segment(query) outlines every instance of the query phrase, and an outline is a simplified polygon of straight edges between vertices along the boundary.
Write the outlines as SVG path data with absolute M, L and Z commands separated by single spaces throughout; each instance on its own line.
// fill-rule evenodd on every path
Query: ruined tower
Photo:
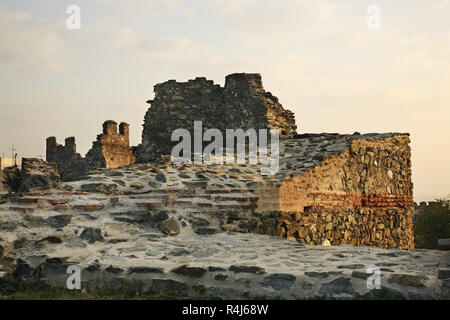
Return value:
M 118 168 L 133 164 L 135 159 L 132 153 L 132 149 L 129 144 L 129 125 L 122 121 L 119 126 L 119 134 L 117 131 L 117 123 L 111 119 L 103 123 L 103 133 L 97 136 L 97 141 L 93 142 L 92 149 L 87 153 L 86 158 L 90 167 L 105 168 Z
M 142 162 L 150 161 L 162 154 L 170 154 L 173 146 L 177 143 L 171 141 L 171 135 L 174 130 L 181 128 L 189 130 L 192 134 L 194 121 L 202 121 L 203 129 L 217 128 L 224 134 L 226 129 L 279 129 L 280 137 L 292 137 L 296 132 L 295 118 L 292 112 L 284 109 L 275 96 L 264 90 L 260 74 L 235 73 L 227 76 L 224 87 L 202 77 L 186 82 L 178 82 L 171 80 L 154 86 L 155 98 L 147 102 L 151 105 L 145 116 L 141 144 L 137 149 L 137 161 Z
M 76 144 L 75 137 L 70 137 L 66 138 L 64 146 L 57 143 L 56 138 L 52 136 L 46 139 L 46 160 L 47 162 L 56 164 L 58 171 L 61 176 L 61 181 L 69 181 L 77 179 L 84 175 L 88 172 L 87 164 L 84 158 L 82 158 L 80 154 L 76 152 Z
M 48 137 L 46 141 L 46 158 L 47 162 L 57 164 L 58 172 L 60 173 L 62 181 L 70 181 L 78 179 L 89 173 L 90 169 L 101 168 L 117 168 L 134 164 L 135 158 L 132 153 L 132 149 L 129 144 L 129 125 L 124 122 L 120 123 L 119 128 L 119 132 L 117 132 L 117 122 L 110 120 L 103 122 L 103 133 L 97 136 L 97 141 L 93 141 L 93 145 L 84 158 L 76 151 L 76 144 L 74 136 L 66 138 L 64 146 L 58 144 L 55 137 Z

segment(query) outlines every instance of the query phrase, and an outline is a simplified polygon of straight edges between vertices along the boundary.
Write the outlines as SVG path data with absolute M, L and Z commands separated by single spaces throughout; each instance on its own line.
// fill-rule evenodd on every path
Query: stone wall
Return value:
M 20 189 L 21 192 L 28 192 L 38 190 L 49 189 L 55 187 L 60 180 L 60 175 L 58 172 L 56 164 L 50 164 L 42 159 L 32 158 L 22 158 L 22 183 Z
M 242 73 L 227 75 L 224 88 L 205 78 L 198 78 L 182 83 L 171 80 L 154 86 L 155 99 L 147 102 L 151 105 L 145 116 L 142 137 L 142 143 L 137 149 L 137 161 L 142 162 L 147 162 L 162 154 L 170 154 L 173 146 L 178 142 L 171 142 L 171 133 L 178 128 L 188 129 L 193 135 L 193 127 L 194 121 L 202 121 L 204 131 L 210 128 L 217 128 L 225 135 L 225 129 L 258 129 L 269 128 L 280 129 L 280 137 L 290 137 L 296 134 L 295 118 L 292 112 L 284 109 L 275 96 L 265 91 L 259 74 L 246 74 Z
M 54 137 L 48 137 L 46 141 L 46 160 L 47 162 L 56 164 L 59 172 L 61 176 L 61 181 L 68 181 L 75 180 L 84 175 L 88 173 L 88 167 L 86 159 L 82 158 L 80 154 L 76 152 L 76 144 L 75 137 L 70 137 L 66 138 L 64 146 L 57 143 L 56 138 Z
M 56 144 L 54 137 L 47 139 L 47 159 L 58 164 L 64 175 L 67 167 L 79 160 L 89 168 L 118 168 L 128 166 L 136 162 L 154 162 L 137 165 L 144 168 L 131 184 L 114 177 L 105 188 L 111 192 L 117 190 L 128 193 L 137 190 L 150 193 L 168 189 L 170 196 L 164 201 L 143 203 L 143 208 L 158 206 L 184 215 L 201 213 L 214 218 L 221 230 L 265 233 L 284 237 L 307 244 L 339 244 L 367 245 L 388 248 L 415 249 L 411 213 L 413 208 L 409 135 L 396 133 L 343 135 L 330 133 L 297 135 L 293 113 L 282 108 L 276 97 L 263 89 L 260 74 L 232 74 L 227 76 L 224 88 L 202 77 L 182 83 L 171 80 L 154 86 L 155 97 L 145 116 L 141 145 L 133 149 L 129 145 L 128 125 L 122 122 L 117 133 L 117 123 L 110 120 L 103 123 L 103 130 L 84 159 L 77 154 L 74 138 L 67 139 L 64 147 Z M 273 176 L 261 177 L 261 166 L 246 165 L 235 167 L 188 164 L 173 170 L 175 164 L 160 163 L 178 142 L 171 142 L 172 131 L 182 128 L 189 130 L 192 137 L 194 121 L 202 121 L 203 131 L 215 127 L 224 133 L 226 129 L 275 128 L 281 132 L 279 171 Z M 118 177 L 125 175 L 115 172 Z M 181 190 L 176 192 L 171 187 Z
M 97 141 L 94 141 L 92 149 L 85 155 L 90 166 L 96 168 L 118 168 L 134 164 L 135 158 L 132 153 L 132 149 L 129 144 L 129 125 L 124 122 L 120 123 L 119 128 L 119 134 L 117 131 L 117 122 L 110 120 L 104 122 L 103 127 L 103 133 L 97 136 Z
M 343 244 L 370 245 L 386 248 L 398 247 L 404 249 L 414 249 L 412 217 L 411 213 L 413 209 L 409 139 L 408 135 L 397 135 L 393 137 L 371 141 L 361 139 L 353 142 L 349 149 L 335 156 L 323 160 L 321 165 L 300 175 L 285 179 L 279 189 L 279 203 L 272 204 L 282 212 L 278 235 L 307 244 L 321 244 L 326 240 L 335 245 Z M 266 210 L 275 209 L 265 205 Z
M 65 138 L 65 145 L 63 146 L 57 143 L 55 137 L 49 137 L 46 141 L 46 158 L 47 162 L 57 164 L 62 181 L 70 181 L 79 179 L 88 174 L 91 169 L 100 168 L 117 168 L 130 165 L 134 163 L 135 159 L 132 153 L 132 149 L 129 145 L 129 124 L 122 122 L 119 126 L 119 132 L 117 132 L 117 123 L 111 120 L 103 122 L 103 133 L 97 136 L 97 141 L 94 141 L 92 147 L 86 155 L 86 158 L 82 158 L 80 154 L 76 152 L 76 143 L 74 137 Z

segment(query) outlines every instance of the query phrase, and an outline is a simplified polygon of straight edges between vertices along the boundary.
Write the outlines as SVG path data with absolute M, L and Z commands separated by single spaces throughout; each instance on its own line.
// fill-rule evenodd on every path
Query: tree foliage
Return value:
M 430 205 L 421 209 L 415 220 L 415 240 L 417 248 L 436 249 L 438 246 L 437 239 L 445 239 L 450 238 L 450 198 L 448 199 L 437 199 L 436 203 Z
M 8 173 L 3 181 L 3 184 L 9 187 L 10 191 L 10 192 L 14 193 L 18 192 L 20 187 L 22 183 L 23 178 L 21 170 L 17 167 L 16 166 L 14 170 L 12 173 Z

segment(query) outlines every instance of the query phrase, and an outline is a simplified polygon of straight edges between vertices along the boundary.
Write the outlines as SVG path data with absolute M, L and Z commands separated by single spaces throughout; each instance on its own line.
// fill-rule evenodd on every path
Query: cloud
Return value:
M 441 10 L 450 7 L 450 0 L 440 0 L 436 2 L 434 2 L 431 4 L 431 8 L 434 10 Z
M 135 48 L 142 42 L 143 38 L 143 33 L 137 30 L 130 27 L 122 27 L 118 28 L 112 40 L 114 46 L 118 48 Z
M 254 4 L 259 0 L 216 0 L 216 3 L 224 8 L 228 12 L 232 14 L 240 16 L 245 15 L 248 11 L 249 7 Z
M 287 0 L 281 1 L 276 0 L 258 1 L 226 1 L 216 0 L 221 4 L 231 13 L 235 13 L 232 21 L 230 33 L 232 33 L 233 37 L 243 43 L 254 45 L 266 45 L 270 43 L 277 45 L 281 44 L 285 45 L 286 42 L 298 40 L 305 36 L 317 37 L 320 36 L 328 36 L 330 32 L 335 33 L 348 25 L 349 21 L 344 18 L 352 7 L 347 4 L 331 3 L 327 1 L 320 1 Z
M 146 0 L 129 0 L 125 1 L 119 0 L 95 0 L 94 2 L 102 8 L 106 7 L 112 10 L 115 14 L 120 15 L 121 20 L 129 20 L 127 19 L 135 20 L 143 18 L 147 21 L 154 21 L 163 17 L 176 16 L 192 16 L 197 11 L 189 4 L 193 1 L 175 0 L 154 0 L 150 1 Z M 87 0 L 78 0 L 82 2 Z M 85 5 L 89 7 L 89 4 Z M 89 3 L 93 1 L 88 1 Z
M 0 63 L 5 66 L 20 70 L 25 70 L 44 71 L 54 73 L 58 73 L 64 70 L 65 66 L 64 60 L 62 56 L 64 46 L 64 42 L 60 36 L 50 28 L 50 25 L 44 20 L 33 18 L 30 13 L 22 12 L 16 12 L 0 11 Z
M 117 28 L 111 41 L 111 45 L 116 49 L 123 50 L 125 55 L 132 61 L 132 57 L 140 59 L 142 61 L 154 62 L 169 61 L 175 61 L 180 62 L 195 57 L 194 52 L 198 50 L 199 45 L 190 39 L 185 37 L 167 36 L 159 36 L 147 34 L 144 32 L 129 26 Z

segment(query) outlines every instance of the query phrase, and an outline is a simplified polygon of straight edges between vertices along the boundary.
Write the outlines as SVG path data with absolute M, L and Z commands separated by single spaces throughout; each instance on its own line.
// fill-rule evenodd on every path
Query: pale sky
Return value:
M 45 156 L 45 138 L 54 135 L 61 144 L 67 136 L 75 136 L 79 152 L 84 156 L 99 133 L 104 120 L 126 121 L 130 124 L 132 146 L 140 143 L 143 119 L 148 106 L 145 101 L 153 97 L 153 85 L 171 79 L 186 81 L 202 75 L 222 85 L 227 74 L 238 72 L 261 72 L 265 89 L 278 97 L 285 108 L 295 112 L 299 132 L 409 132 L 411 137 L 414 194 L 416 202 L 450 195 L 450 0 L 359 1 L 247 0 L 88 0 L 55 1 L 0 0 L 0 154 L 10 155 L 11 143 L 17 147 L 19 155 L 26 157 Z M 81 8 L 81 30 L 70 30 L 66 27 L 67 7 L 74 4 Z M 366 26 L 369 5 L 377 5 L 381 11 L 381 28 L 373 31 Z

